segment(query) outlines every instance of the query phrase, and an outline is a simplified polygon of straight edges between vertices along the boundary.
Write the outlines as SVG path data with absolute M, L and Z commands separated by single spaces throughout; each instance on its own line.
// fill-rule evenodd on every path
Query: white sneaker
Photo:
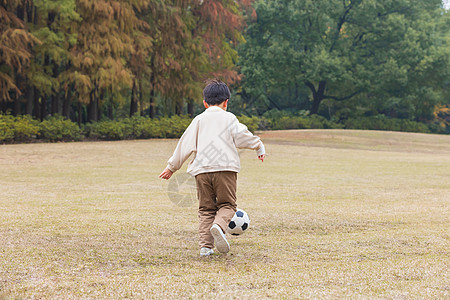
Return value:
M 202 247 L 200 251 L 200 256 L 209 256 L 213 254 L 214 254 L 214 253 L 213 249 L 208 248 L 206 247 Z
M 222 253 L 226 253 L 230 251 L 230 246 L 227 240 L 225 235 L 219 225 L 215 224 L 211 227 L 210 231 L 215 241 L 215 245 L 218 251 Z

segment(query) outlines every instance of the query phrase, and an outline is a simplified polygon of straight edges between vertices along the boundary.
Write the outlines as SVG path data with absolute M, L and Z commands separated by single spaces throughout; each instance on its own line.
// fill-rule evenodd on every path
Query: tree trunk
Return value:
M 79 126 L 81 126 L 82 120 L 82 106 L 81 101 L 80 103 L 79 100 L 77 105 L 78 111 L 77 122 Z
M 70 118 L 71 98 L 72 96 L 70 95 L 68 95 L 64 97 L 63 102 L 63 107 L 62 114 L 65 118 L 69 119 Z M 71 94 L 71 92 L 68 93 Z
M 139 101 L 139 106 L 138 110 L 139 112 L 139 116 L 142 116 L 143 114 L 143 95 L 142 90 L 143 89 L 139 88 L 139 95 L 138 99 Z
M 47 110 L 46 105 L 47 107 L 47 101 L 45 97 L 42 97 L 41 99 L 40 112 L 41 122 L 47 115 Z
M 114 108 L 113 106 L 114 104 L 112 99 L 111 98 L 108 102 L 107 107 L 107 117 L 111 120 L 115 119 L 114 118 Z
M 42 120 L 41 111 L 40 107 L 41 103 L 39 102 L 40 94 L 37 88 L 35 86 L 34 88 L 34 115 L 36 119 L 38 119 Z
M 20 20 L 24 21 L 25 13 L 25 7 L 19 4 L 17 7 L 16 11 L 16 15 Z
M 150 77 L 150 82 L 152 85 L 150 95 L 150 99 L 149 116 L 150 118 L 154 118 L 155 116 L 155 76 L 153 72 L 152 73 Z M 151 61 L 153 62 L 154 61 L 154 56 L 153 56 Z M 153 63 L 152 63 L 151 67 L 153 71 Z
M 131 93 L 130 110 L 130 117 L 132 117 L 138 110 L 137 94 L 137 90 L 136 83 L 137 82 L 133 81 L 132 94 Z
M 59 93 L 57 93 L 51 96 L 51 114 L 52 116 L 57 114 L 59 110 Z
M 187 106 L 187 110 L 188 114 L 190 117 L 194 117 L 194 100 L 192 99 L 188 99 Z
M 26 6 L 27 22 L 33 23 L 34 21 L 33 15 L 34 17 L 33 11 L 33 7 L 32 3 L 28 2 L 27 2 Z
M 51 98 L 51 114 L 54 115 L 58 114 L 60 111 L 60 94 L 59 89 L 57 90 L 55 90 Z M 59 66 L 53 61 L 52 63 L 54 64 L 53 69 L 53 77 L 56 78 L 58 77 L 59 73 Z M 50 15 L 49 13 L 49 17 L 50 19 Z
M 103 92 L 101 92 L 99 97 L 97 97 L 97 117 L 96 121 L 97 121 L 101 120 L 102 116 L 102 110 L 100 104 L 100 101 L 102 101 L 101 103 L 103 103 L 104 95 L 104 90 L 101 91 Z
M 175 114 L 178 115 L 182 115 L 183 113 L 183 102 L 176 101 L 175 104 Z
M 21 106 L 23 95 L 23 94 L 20 94 L 16 91 L 15 91 L 11 93 L 15 96 L 11 97 L 14 99 L 12 108 L 13 108 L 12 114 L 15 116 L 21 115 L 22 111 Z M 17 86 L 21 93 L 25 90 L 26 83 L 25 82 L 25 78 L 19 73 L 18 73 L 14 76 L 16 81 L 16 86 Z M 19 10 L 23 12 L 23 9 Z
M 0 105 L 1 103 L 1 111 L 5 114 L 6 114 L 7 108 L 7 104 L 6 100 L 1 100 Z
M 96 122 L 96 115 L 97 117 L 96 109 L 95 104 L 96 106 L 96 100 L 91 97 L 90 103 L 88 105 L 88 122 Z
M 318 112 L 321 100 L 320 98 L 316 98 L 316 96 L 313 100 L 312 107 L 311 105 L 310 115 L 317 114 Z
M 315 88 L 315 85 L 308 81 L 304 83 L 311 91 L 313 95 L 313 99 L 311 108 L 310 113 L 310 115 L 316 114 L 318 113 L 320 104 L 324 98 L 324 94 L 326 85 L 326 81 L 320 81 L 317 90 Z
M 90 97 L 90 102 L 88 106 L 88 122 L 96 122 L 98 119 L 98 100 L 96 96 L 95 95 L 94 91 L 92 91 Z
M 34 90 L 31 86 L 28 86 L 26 92 L 26 100 L 25 113 L 29 115 L 31 115 L 33 114 L 33 110 L 34 92 L 33 94 Z
M 14 102 L 13 109 L 13 115 L 16 116 L 20 115 L 21 113 L 21 97 L 17 97 Z
M 150 95 L 150 101 L 149 116 L 150 118 L 154 118 L 155 116 L 155 111 L 154 94 L 154 89 L 152 89 Z

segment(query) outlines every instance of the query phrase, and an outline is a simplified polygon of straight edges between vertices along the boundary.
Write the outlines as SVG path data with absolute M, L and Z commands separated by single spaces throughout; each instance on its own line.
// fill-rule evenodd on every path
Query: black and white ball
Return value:
M 237 209 L 237 210 L 234 215 L 228 226 L 227 231 L 232 235 L 240 235 L 245 232 L 248 228 L 250 223 L 250 221 L 249 217 L 247 213 L 241 209 Z

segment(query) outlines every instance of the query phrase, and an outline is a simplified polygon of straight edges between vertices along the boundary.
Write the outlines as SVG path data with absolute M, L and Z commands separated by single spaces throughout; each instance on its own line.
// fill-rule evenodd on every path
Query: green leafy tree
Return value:
M 257 1 L 255 7 L 258 17 L 250 23 L 245 35 L 247 42 L 241 49 L 241 69 L 244 76 L 243 90 L 253 97 L 263 95 L 266 99 L 283 91 L 292 91 L 293 97 L 300 101 L 299 97 L 308 91 L 310 104 L 308 108 L 311 114 L 317 114 L 324 99 L 329 99 L 334 102 L 368 97 L 372 102 L 376 102 L 383 106 L 397 99 L 411 105 L 417 105 L 425 95 L 429 96 L 430 102 L 435 103 L 440 96 L 436 86 L 440 84 L 427 79 L 438 64 L 442 64 L 440 70 L 449 65 L 438 45 L 439 36 L 431 34 L 437 29 L 436 22 L 442 15 L 439 0 L 428 1 L 350 0 L 315 1 L 305 0 L 275 0 L 273 1 Z M 435 106 L 430 104 L 427 109 Z
M 43 42 L 33 49 L 33 58 L 30 70 L 27 75 L 29 88 L 34 88 L 28 90 L 29 97 L 34 92 L 34 96 L 35 116 L 42 119 L 48 114 L 62 114 L 67 117 L 69 116 L 70 102 L 73 91 L 64 85 L 67 75 L 66 70 L 70 67 L 71 55 L 70 50 L 77 42 L 77 34 L 72 30 L 81 20 L 77 12 L 74 0 L 35 0 L 34 4 L 36 12 L 34 18 L 30 24 L 31 32 Z M 26 106 L 31 108 L 31 102 Z M 30 109 L 27 109 L 27 113 L 31 113 Z M 48 98 L 50 103 L 46 102 Z

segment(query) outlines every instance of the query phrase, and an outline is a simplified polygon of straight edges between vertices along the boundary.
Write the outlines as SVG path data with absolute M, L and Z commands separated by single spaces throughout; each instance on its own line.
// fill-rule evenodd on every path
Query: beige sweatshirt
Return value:
M 193 152 L 194 156 L 188 167 L 187 171 L 192 177 L 202 173 L 222 171 L 229 171 L 240 172 L 240 161 L 237 149 L 242 148 L 256 150 L 258 156 L 266 153 L 263 144 L 259 137 L 253 135 L 247 128 L 247 127 L 239 122 L 235 115 L 216 106 L 212 106 L 196 117 L 193 120 L 181 137 L 171 158 L 169 159 L 167 167 L 174 172 L 179 169 Z

